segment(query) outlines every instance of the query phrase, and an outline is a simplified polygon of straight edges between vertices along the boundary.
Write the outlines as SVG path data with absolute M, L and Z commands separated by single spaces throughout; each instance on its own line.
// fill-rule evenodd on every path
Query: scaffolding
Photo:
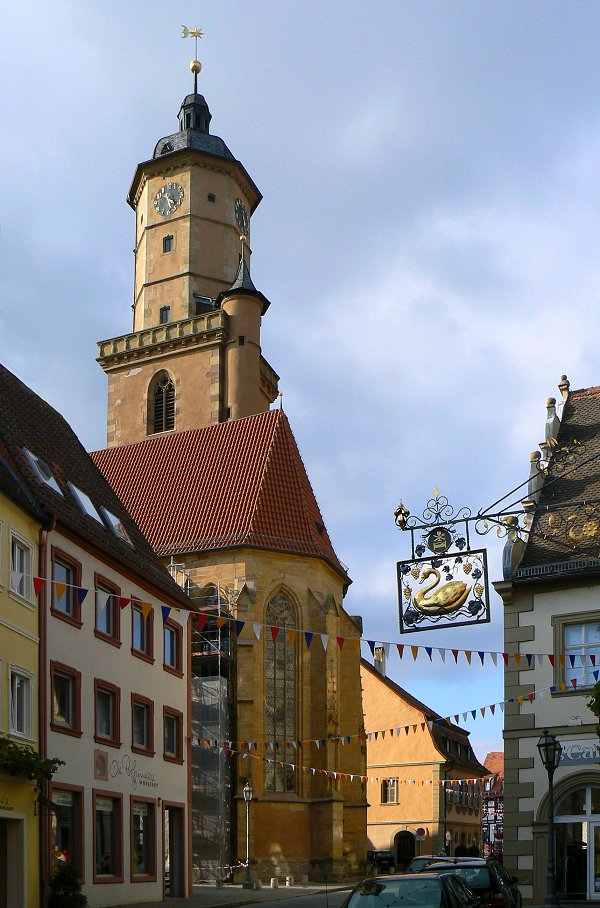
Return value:
M 193 877 L 194 883 L 209 880 L 223 880 L 228 876 L 231 859 L 231 776 L 228 758 L 221 747 L 197 747 L 193 747 L 192 769 L 192 833 Z M 192 679 L 192 733 L 194 741 L 202 740 L 221 741 L 229 735 L 223 731 L 229 729 L 230 721 L 229 698 L 229 681 L 223 676 L 200 676 L 194 675 Z

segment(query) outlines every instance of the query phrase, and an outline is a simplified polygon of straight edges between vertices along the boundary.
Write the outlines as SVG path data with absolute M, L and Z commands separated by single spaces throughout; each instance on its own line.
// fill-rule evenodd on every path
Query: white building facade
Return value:
M 556 415 L 554 401 L 550 399 L 546 438 L 541 455 L 532 455 L 532 470 L 527 508 L 529 531 L 525 546 L 522 542 L 507 543 L 504 581 L 494 585 L 503 598 L 505 613 L 505 650 L 510 653 L 505 672 L 505 786 L 504 864 L 518 878 L 525 902 L 541 904 L 545 898 L 549 820 L 548 775 L 537 750 L 537 742 L 546 728 L 559 739 L 564 751 L 554 777 L 556 887 L 559 901 L 600 900 L 600 773 L 596 719 L 587 704 L 600 667 L 600 520 L 597 502 L 600 498 L 600 470 L 596 464 L 600 448 L 600 388 L 571 392 L 564 376 L 560 388 L 564 397 Z

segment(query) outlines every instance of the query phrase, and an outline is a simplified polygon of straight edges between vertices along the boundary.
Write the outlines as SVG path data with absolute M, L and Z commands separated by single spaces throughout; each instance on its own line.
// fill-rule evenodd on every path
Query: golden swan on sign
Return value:
M 466 600 L 471 589 L 463 581 L 454 581 L 446 583 L 430 595 L 426 595 L 439 586 L 441 578 L 440 572 L 434 568 L 430 567 L 423 572 L 422 579 L 424 580 L 431 575 L 435 575 L 434 581 L 415 593 L 413 602 L 415 609 L 424 614 L 438 614 L 452 612 L 461 606 Z

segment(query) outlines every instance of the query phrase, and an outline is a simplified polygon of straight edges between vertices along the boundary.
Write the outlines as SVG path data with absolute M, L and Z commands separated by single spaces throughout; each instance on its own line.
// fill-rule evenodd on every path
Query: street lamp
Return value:
M 555 736 L 545 729 L 537 744 L 538 750 L 543 764 L 548 774 L 548 788 L 549 810 L 548 837 L 547 879 L 546 896 L 544 902 L 545 908 L 555 908 L 559 905 L 556 895 L 556 872 L 554 848 L 554 803 L 553 780 L 554 773 L 560 762 L 563 747 Z
M 243 794 L 246 805 L 246 867 L 245 878 L 243 884 L 243 889 L 254 889 L 251 879 L 250 874 L 249 840 L 249 815 L 250 805 L 253 795 L 253 791 L 249 781 L 247 781 L 243 789 Z

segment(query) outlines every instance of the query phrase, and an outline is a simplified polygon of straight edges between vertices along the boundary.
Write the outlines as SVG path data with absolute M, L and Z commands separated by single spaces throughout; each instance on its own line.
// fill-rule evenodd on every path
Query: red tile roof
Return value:
M 489 752 L 484 761 L 484 766 L 491 772 L 504 776 L 504 752 Z
M 282 411 L 274 410 L 241 419 L 183 432 L 154 436 L 138 443 L 94 452 L 91 456 L 126 506 L 158 554 L 162 556 L 245 546 L 323 557 L 347 579 L 346 570 L 335 554 L 287 418 Z

